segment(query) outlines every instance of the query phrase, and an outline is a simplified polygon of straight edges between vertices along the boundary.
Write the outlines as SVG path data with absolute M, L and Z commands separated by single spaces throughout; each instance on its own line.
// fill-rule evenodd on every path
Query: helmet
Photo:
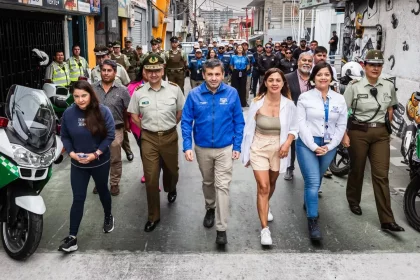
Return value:
M 366 55 L 365 58 L 364 62 L 366 63 L 377 64 L 382 64 L 384 63 L 384 59 L 383 54 L 381 51 L 377 50 L 369 50 Z
M 359 63 L 355 62 L 347 62 L 342 68 L 341 73 L 341 77 L 347 76 L 351 78 L 353 80 L 359 80 L 364 77 L 365 73 L 363 68 Z

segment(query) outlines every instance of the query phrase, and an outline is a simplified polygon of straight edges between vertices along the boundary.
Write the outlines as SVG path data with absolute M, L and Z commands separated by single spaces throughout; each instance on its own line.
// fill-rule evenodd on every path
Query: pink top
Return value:
M 130 98 L 134 93 L 135 89 L 140 85 L 144 84 L 144 82 L 142 79 L 140 82 L 134 81 L 130 83 L 127 87 L 128 90 L 130 94 Z M 134 134 L 138 137 L 140 137 L 141 129 L 133 122 L 131 118 L 130 117 L 129 123 L 130 121 L 130 128 L 133 134 Z M 140 117 L 141 119 L 141 114 Z

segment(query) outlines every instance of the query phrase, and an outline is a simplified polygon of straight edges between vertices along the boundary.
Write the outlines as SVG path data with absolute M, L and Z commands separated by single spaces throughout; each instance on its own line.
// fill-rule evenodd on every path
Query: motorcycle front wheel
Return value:
M 43 216 L 32 213 L 24 209 L 19 208 L 17 215 L 16 221 L 11 223 L 3 222 L 1 226 L 2 226 L 1 234 L 3 246 L 8 255 L 12 258 L 18 260 L 25 260 L 35 252 L 41 240 L 43 228 Z
M 342 148 L 340 143 L 340 147 L 338 148 L 336 153 L 332 161 L 329 166 L 331 173 L 336 176 L 341 177 L 348 175 L 350 168 L 350 161 L 347 149 L 346 150 L 343 146 Z
M 407 187 L 405 191 L 404 198 L 404 212 L 408 222 L 414 229 L 420 232 L 420 175 L 416 175 L 411 181 Z

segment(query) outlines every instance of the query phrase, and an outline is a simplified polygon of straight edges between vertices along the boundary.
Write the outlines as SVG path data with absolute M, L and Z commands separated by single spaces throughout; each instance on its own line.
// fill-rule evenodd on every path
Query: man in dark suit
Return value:
M 301 93 L 305 92 L 309 90 L 308 83 L 309 78 L 311 71 L 313 63 L 313 56 L 309 53 L 303 53 L 299 55 L 298 64 L 298 69 L 291 73 L 285 75 L 288 84 L 291 92 L 291 97 L 295 104 L 297 104 L 298 99 Z M 293 178 L 294 165 L 296 156 L 295 151 L 295 141 L 292 142 L 291 149 L 291 160 L 290 165 L 287 169 L 286 173 L 284 177 L 285 180 L 292 180 Z

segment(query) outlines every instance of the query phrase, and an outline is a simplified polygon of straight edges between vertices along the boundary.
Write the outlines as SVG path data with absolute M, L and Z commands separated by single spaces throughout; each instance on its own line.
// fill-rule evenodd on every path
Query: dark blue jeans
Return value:
M 334 67 L 335 57 L 337 50 L 330 50 L 329 54 L 330 62 L 331 66 Z
M 71 165 L 71 183 L 73 194 L 73 202 L 70 213 L 70 235 L 77 236 L 78 231 L 83 215 L 85 202 L 87 193 L 87 189 L 90 178 L 92 177 L 94 181 L 104 210 L 104 214 L 107 216 L 111 215 L 111 196 L 108 187 L 108 182 L 110 166 L 110 160 L 108 162 L 100 166 L 93 168 L 81 168 Z
M 311 151 L 299 138 L 296 141 L 296 152 L 298 161 L 304 180 L 304 199 L 307 211 L 307 218 L 316 218 L 318 215 L 318 191 L 321 185 L 323 175 L 326 171 L 329 165 L 333 159 L 336 152 L 336 148 L 330 151 L 324 156 L 317 156 L 315 152 Z M 324 146 L 324 142 L 322 137 L 314 137 L 315 143 L 319 146 Z

